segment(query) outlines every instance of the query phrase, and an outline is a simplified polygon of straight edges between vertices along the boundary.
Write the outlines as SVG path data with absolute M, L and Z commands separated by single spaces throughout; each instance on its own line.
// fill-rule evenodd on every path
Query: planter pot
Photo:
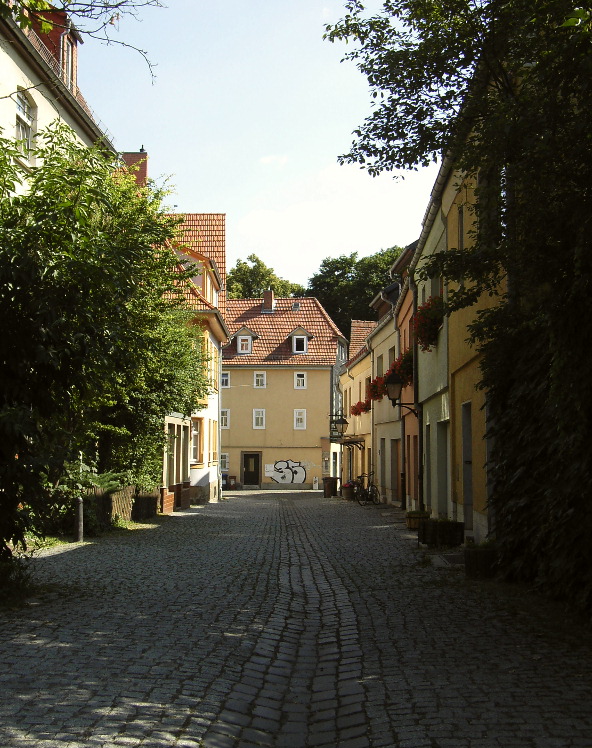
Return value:
M 450 547 L 462 545 L 464 541 L 464 523 L 462 522 L 427 519 L 420 522 L 418 536 L 419 542 L 427 545 L 433 547 L 449 546 Z
M 497 552 L 495 546 L 467 546 L 464 551 L 466 577 L 473 579 L 483 579 L 492 578 L 496 572 Z
M 342 494 L 343 498 L 349 500 L 353 500 L 354 496 L 354 488 L 352 487 L 347 487 L 343 486 L 341 490 L 342 490 Z
M 407 515 L 406 519 L 407 529 L 419 529 L 421 522 L 426 520 L 429 516 L 428 512 L 423 514 L 413 515 L 411 516 Z

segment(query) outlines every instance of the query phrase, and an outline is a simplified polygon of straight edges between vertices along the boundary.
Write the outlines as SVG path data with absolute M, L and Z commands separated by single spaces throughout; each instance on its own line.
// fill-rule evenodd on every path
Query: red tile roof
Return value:
M 338 340 L 345 342 L 340 331 L 316 298 L 306 297 L 302 298 L 276 298 L 274 311 L 262 312 L 263 299 L 228 299 L 227 304 L 226 322 L 232 336 L 243 328 L 247 328 L 258 336 L 252 343 L 252 352 L 248 354 L 237 354 L 236 337 L 223 350 L 224 365 L 283 365 L 306 366 L 314 365 L 331 366 L 336 364 Z M 306 354 L 293 354 L 290 334 L 301 327 L 312 336 L 308 341 L 308 350 Z
M 367 346 L 365 341 L 368 336 L 374 329 L 378 323 L 375 321 L 353 320 L 351 322 L 351 327 L 349 351 L 349 359 L 352 360 Z
M 183 220 L 179 227 L 180 236 L 185 244 L 214 261 L 222 282 L 222 288 L 219 294 L 218 307 L 223 315 L 225 314 L 226 300 L 226 265 L 225 232 L 225 214 L 212 214 L 188 213 L 181 216 Z

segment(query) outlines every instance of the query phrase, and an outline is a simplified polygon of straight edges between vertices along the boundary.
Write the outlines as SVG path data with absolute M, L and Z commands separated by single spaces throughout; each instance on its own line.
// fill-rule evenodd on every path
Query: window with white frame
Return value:
M 238 336 L 237 343 L 237 352 L 240 354 L 247 354 L 251 353 L 252 349 L 252 340 L 251 336 L 246 336 Z
M 229 470 L 229 454 L 227 453 L 221 453 L 220 456 L 220 469 L 225 472 Z
M 221 374 L 221 387 L 224 388 L 229 388 L 230 386 L 230 373 L 228 372 L 224 372 L 224 370 Z
M 192 420 L 192 462 L 203 462 L 203 419 L 197 418 Z
M 265 429 L 265 409 L 253 409 L 253 429 Z
M 307 353 L 307 346 L 308 340 L 305 335 L 295 335 L 292 337 L 293 349 L 292 347 L 293 353 Z
M 255 371 L 254 374 L 254 388 L 266 388 L 266 371 Z
M 220 425 L 221 429 L 228 429 L 230 421 L 230 409 L 220 409 Z
M 294 429 L 299 430 L 306 430 L 306 409 L 294 409 Z
M 19 147 L 24 156 L 28 158 L 33 145 L 33 130 L 35 115 L 35 109 L 27 95 L 23 90 L 18 90 L 16 94 L 16 127 L 15 138 L 19 143 Z
M 307 389 L 307 376 L 306 372 L 294 372 L 294 389 Z

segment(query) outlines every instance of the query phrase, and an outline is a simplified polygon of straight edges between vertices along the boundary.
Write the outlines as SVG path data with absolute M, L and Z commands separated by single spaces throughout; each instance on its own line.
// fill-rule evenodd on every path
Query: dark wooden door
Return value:
M 260 485 L 260 475 L 261 455 L 258 453 L 245 453 L 243 456 L 243 485 Z

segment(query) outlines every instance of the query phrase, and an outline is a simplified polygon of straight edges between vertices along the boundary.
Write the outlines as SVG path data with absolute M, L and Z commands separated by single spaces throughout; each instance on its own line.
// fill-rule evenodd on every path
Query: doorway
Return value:
M 242 464 L 243 478 L 242 482 L 243 486 L 253 485 L 254 486 L 259 486 L 261 481 L 261 453 L 243 453 L 243 462 Z

